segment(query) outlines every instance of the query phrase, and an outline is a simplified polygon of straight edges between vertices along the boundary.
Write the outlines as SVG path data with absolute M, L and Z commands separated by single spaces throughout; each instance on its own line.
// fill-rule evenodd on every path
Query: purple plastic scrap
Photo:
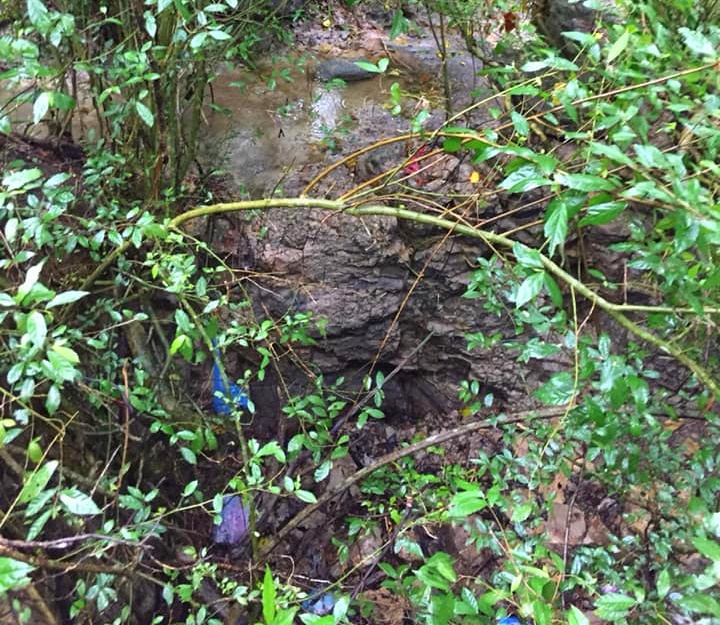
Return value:
M 213 543 L 220 545 L 234 545 L 238 544 L 247 532 L 249 521 L 249 506 L 243 503 L 242 498 L 238 495 L 229 495 L 224 497 L 223 507 L 221 513 L 221 523 L 213 527 Z

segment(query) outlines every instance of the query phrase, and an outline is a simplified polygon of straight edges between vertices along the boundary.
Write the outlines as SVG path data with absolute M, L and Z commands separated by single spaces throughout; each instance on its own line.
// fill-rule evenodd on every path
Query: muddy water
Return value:
M 231 174 L 239 186 L 252 198 L 287 192 L 288 181 L 306 167 L 330 161 L 357 126 L 359 117 L 366 123 L 376 116 L 378 123 L 389 115 L 382 105 L 389 100 L 389 88 L 393 81 L 384 76 L 334 87 L 309 79 L 297 69 L 292 75 L 293 81 L 280 80 L 274 88 L 249 73 L 236 70 L 225 70 L 213 82 L 213 109 L 206 112 L 207 134 L 202 147 L 202 159 L 215 167 L 221 167 Z

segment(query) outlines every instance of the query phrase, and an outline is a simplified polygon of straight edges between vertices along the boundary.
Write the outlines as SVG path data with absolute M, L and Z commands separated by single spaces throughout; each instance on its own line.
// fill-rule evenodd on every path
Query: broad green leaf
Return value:
M 452 518 L 463 518 L 475 513 L 486 508 L 488 504 L 486 499 L 478 488 L 478 491 L 463 492 L 457 493 L 453 496 L 448 513 Z
M 273 456 L 277 461 L 282 463 L 285 462 L 285 455 L 284 451 L 277 441 L 270 441 L 262 446 L 258 451 L 257 454 L 258 457 Z
M 540 253 L 534 249 L 517 242 L 513 243 L 513 253 L 520 266 L 537 269 L 543 269 L 542 258 Z
M 526 503 L 515 506 L 512 511 L 511 520 L 513 523 L 517 523 L 525 521 L 529 517 L 533 510 L 535 506 L 531 503 L 527 502 Z
M 276 606 L 276 591 L 272 574 L 268 565 L 266 567 L 263 581 L 262 596 L 262 606 L 264 621 L 267 624 L 273 624 L 275 620 Z
M 24 282 L 19 288 L 15 298 L 15 302 L 21 305 L 24 299 L 38 280 L 43 267 L 44 262 L 39 263 L 30 267 L 27 272 Z
M 535 165 L 526 165 L 512 172 L 499 184 L 499 188 L 504 189 L 511 193 L 526 192 L 530 190 L 551 184 L 550 180 L 539 173 Z
M 556 182 L 568 188 L 586 192 L 610 191 L 616 188 L 617 184 L 612 181 L 599 176 L 588 174 L 571 174 L 563 172 L 557 172 L 554 177 Z
M 17 500 L 19 504 L 27 503 L 34 499 L 46 486 L 60 463 L 56 460 L 51 460 L 40 466 L 33 472 L 26 476 L 25 482 L 22 489 L 19 494 Z
M 537 599 L 532 602 L 533 620 L 535 625 L 551 625 L 552 621 L 552 611 L 548 602 L 542 599 Z
M 46 308 L 51 308 L 64 305 L 75 302 L 89 294 L 89 292 L 76 290 L 70 290 L 60 293 L 51 299 L 52 300 L 46 304 Z
M 26 332 L 31 343 L 36 349 L 42 347 L 47 337 L 47 325 L 44 317 L 38 310 L 34 310 L 27 315 L 26 324 Z
M 628 45 L 630 37 L 630 32 L 626 29 L 621 35 L 613 44 L 608 52 L 607 63 L 610 64 L 624 52 Z
M 183 458 L 188 464 L 195 465 L 197 464 L 197 457 L 195 453 L 190 449 L 186 447 L 180 447 L 180 453 Z
M 30 461 L 34 463 L 38 463 L 42 458 L 43 455 L 42 448 L 39 443 L 40 437 L 36 437 L 29 442 L 27 450 L 27 456 Z
M 528 302 L 534 300 L 540 293 L 544 284 L 545 278 L 545 271 L 541 271 L 532 274 L 526 278 L 520 285 L 515 296 L 515 304 L 518 309 Z
M 24 188 L 42 177 L 43 173 L 39 168 L 32 168 L 30 169 L 25 169 L 8 173 L 3 176 L 2 183 L 7 191 L 13 191 Z
M 567 614 L 567 619 L 568 625 L 591 625 L 586 615 L 575 606 L 571 606 Z
M 154 123 L 154 116 L 150 109 L 145 105 L 138 101 L 135 104 L 136 111 L 144 123 L 149 127 L 153 127 Z
M 16 591 L 27 585 L 31 581 L 29 574 L 37 568 L 27 563 L 10 558 L 4 557 L 0 557 L 0 595 L 4 595 L 8 591 Z
M 600 225 L 608 223 L 615 219 L 621 213 L 626 209 L 628 203 L 617 201 L 611 201 L 609 202 L 591 203 L 587 206 L 586 213 L 579 221 L 579 225 L 583 226 L 592 225 Z
M 194 493 L 197 489 L 198 484 L 198 480 L 193 480 L 187 484 L 183 490 L 181 497 L 187 497 Z
M 75 488 L 69 488 L 60 492 L 59 497 L 61 502 L 71 514 L 82 516 L 92 516 L 100 513 L 100 510 L 91 497 Z
M 551 201 L 546 210 L 544 220 L 544 234 L 548 242 L 548 256 L 552 257 L 558 247 L 562 248 L 565 242 L 567 236 L 569 215 L 567 205 L 560 197 Z
M 314 473 L 314 478 L 315 482 L 320 482 L 324 480 L 329 474 L 332 464 L 328 459 L 321 464 L 317 468 Z
M 711 41 L 702 33 L 696 30 L 692 30 L 686 27 L 680 27 L 678 30 L 683 37 L 686 45 L 692 52 L 700 56 L 707 57 L 717 58 L 720 53 L 718 51 Z
M 1 291 L 0 296 L 0 307 L 7 307 L 14 306 L 15 302 L 13 298 L 7 293 Z
M 663 569 L 657 577 L 656 586 L 659 599 L 664 599 L 668 593 L 670 589 L 671 585 L 671 581 L 669 573 L 667 569 Z
M 636 163 L 622 150 L 617 145 L 611 144 L 610 145 L 596 142 L 589 142 L 588 147 L 589 151 L 593 154 L 604 156 L 617 163 L 630 167 L 635 167 Z
M 575 384 L 574 379 L 569 372 L 559 372 L 554 375 L 534 393 L 537 398 L 546 405 L 563 405 L 568 403 L 574 398 L 577 391 Z
M 150 11 L 145 11 L 143 16 L 145 23 L 145 29 L 151 39 L 154 39 L 157 31 L 157 25 L 156 20 L 154 14 Z
M 215 28 L 208 31 L 211 38 L 217 41 L 225 41 L 231 39 L 231 35 L 224 31 L 220 29 Z
M 692 539 L 692 543 L 701 554 L 715 563 L 720 563 L 720 543 L 707 538 L 698 536 Z
M 37 124 L 44 118 L 48 111 L 52 98 L 52 93 L 50 92 L 44 91 L 36 98 L 33 104 L 33 123 Z
M 66 346 L 60 341 L 56 341 L 50 348 L 53 352 L 67 362 L 73 364 L 79 364 L 80 360 L 78 355 L 73 349 Z
M 655 168 L 664 169 L 669 168 L 668 160 L 664 153 L 654 145 L 646 144 L 634 144 L 633 149 L 637 155 L 639 163 L 645 167 L 650 168 Z
M 188 22 L 192 20 L 192 15 L 189 10 L 185 5 L 186 4 L 185 0 L 173 0 L 174 4 L 184 20 Z M 166 6 L 170 4 L 170 0 L 164 0 L 163 3 Z M 164 7 L 163 8 L 159 3 L 158 7 L 158 11 L 162 11 Z
M 596 601 L 596 608 L 595 613 L 602 619 L 610 621 L 616 621 L 626 617 L 630 610 L 635 606 L 637 602 L 634 598 L 623 594 L 614 593 L 599 597 Z
M 303 489 L 299 489 L 294 492 L 297 498 L 306 503 L 313 504 L 317 502 L 316 496 L 311 492 Z
M 380 68 L 380 61 L 377 65 L 371 62 L 360 60 L 354 62 L 356 66 L 365 71 L 373 73 L 382 73 L 384 70 Z M 387 62 L 384 66 L 387 67 Z
M 711 615 L 720 619 L 720 602 L 708 594 L 703 594 L 699 593 L 697 594 L 684 597 L 677 601 L 679 605 L 695 613 Z
M 27 15 L 30 21 L 40 32 L 44 34 L 47 28 L 47 24 L 49 20 L 48 14 L 48 10 L 44 3 L 40 0 L 27 0 L 26 5 L 27 11 Z
M 56 384 L 52 384 L 49 389 L 45 401 L 45 406 L 48 414 L 53 415 L 58 409 L 60 405 L 61 399 L 61 394 L 59 389 Z
M 513 125 L 517 133 L 523 137 L 527 137 L 529 133 L 529 124 L 526 118 L 516 111 L 512 111 L 510 115 Z

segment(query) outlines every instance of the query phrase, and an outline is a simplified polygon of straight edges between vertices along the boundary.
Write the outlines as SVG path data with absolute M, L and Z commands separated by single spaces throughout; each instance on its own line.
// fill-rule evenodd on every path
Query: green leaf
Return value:
M 380 61 L 386 61 L 385 68 L 387 67 L 387 63 L 388 59 L 380 59 L 377 65 L 371 62 L 361 60 L 353 62 L 357 66 L 365 71 L 373 73 L 382 73 L 384 70 L 380 68 Z
M 583 226 L 592 225 L 600 225 L 608 223 L 615 219 L 621 213 L 626 209 L 628 203 L 615 201 L 609 202 L 602 202 L 594 204 L 590 203 L 587 208 L 585 216 L 580 219 L 579 225 Z
M 45 401 L 45 406 L 48 413 L 52 415 L 57 411 L 60 405 L 61 401 L 61 394 L 59 389 L 56 384 L 52 384 L 49 389 Z
M 567 619 L 568 625 L 590 625 L 590 622 L 583 612 L 579 610 L 576 606 L 571 606 L 567 614 Z
M 26 332 L 30 341 L 36 349 L 38 349 L 43 346 L 47 337 L 47 325 L 44 317 L 39 311 L 34 310 L 27 315 L 26 324 Z
M 525 165 L 516 170 L 511 173 L 499 184 L 499 188 L 504 189 L 511 193 L 526 192 L 530 190 L 548 185 L 552 182 L 544 176 L 540 175 L 535 165 Z
M 80 360 L 78 355 L 72 348 L 66 347 L 59 339 L 50 348 L 54 354 L 56 354 L 65 361 L 72 364 L 79 364 Z M 47 355 L 50 356 L 50 353 Z
M 633 144 L 633 149 L 637 155 L 639 163 L 645 167 L 650 168 L 666 169 L 670 167 L 666 155 L 659 149 L 656 146 L 648 144 Z
M 593 154 L 604 156 L 614 162 L 630 167 L 635 167 L 636 163 L 622 150 L 616 144 L 608 145 L 591 141 L 588 146 L 589 151 Z
M 542 289 L 545 281 L 545 271 L 536 272 L 527 277 L 520 285 L 515 296 L 515 304 L 518 309 L 528 302 L 533 300 L 538 296 Z
M 533 620 L 535 625 L 551 625 L 552 621 L 552 611 L 548 602 L 542 599 L 536 599 L 532 602 Z
M 153 127 L 154 123 L 154 116 L 151 110 L 145 105 L 138 101 L 135 104 L 135 108 L 138 114 L 144 123 L 149 127 Z
M 187 497 L 194 493 L 197 489 L 198 484 L 198 480 L 193 480 L 187 484 L 184 489 L 181 496 L 183 497 Z
M 48 10 L 41 0 L 27 0 L 26 4 L 27 10 L 27 15 L 31 23 L 42 32 L 47 28 L 48 16 Z
M 33 104 L 33 123 L 37 124 L 44 118 L 48 111 L 52 98 L 52 93 L 50 92 L 44 91 L 36 98 Z
M 25 586 L 31 581 L 28 575 L 37 568 L 27 563 L 10 558 L 4 557 L 0 557 L 0 595 L 4 595 L 8 591 L 14 591 L 20 589 Z
M 60 463 L 56 460 L 51 460 L 42 465 L 26 477 L 23 487 L 18 496 L 17 500 L 18 504 L 28 503 L 34 499 L 46 486 Z
M 523 504 L 515 506 L 512 512 L 511 520 L 513 523 L 517 523 L 525 521 L 530 515 L 534 509 L 534 505 L 529 502 Z
M 637 601 L 633 598 L 623 594 L 614 593 L 599 597 L 596 602 L 596 608 L 595 613 L 602 619 L 610 621 L 616 621 L 625 618 L 630 610 L 636 605 Z
M 669 573 L 667 569 L 663 569 L 660 573 L 657 578 L 656 586 L 659 599 L 664 599 L 668 593 L 670 589 L 671 585 L 671 581 Z
M 720 544 L 705 537 L 698 536 L 692 539 L 692 543 L 699 552 L 704 556 L 716 563 L 720 563 Z
M 321 482 L 327 477 L 332 466 L 332 461 L 326 460 L 319 466 L 317 468 L 314 473 L 314 478 L 315 482 Z
M 38 281 L 40 273 L 42 270 L 44 262 L 39 263 L 30 267 L 27 272 L 24 282 L 19 288 L 15 297 L 15 301 L 17 304 L 21 304 L 32 288 Z
M 526 118 L 516 111 L 512 111 L 510 115 L 513 125 L 517 133 L 523 137 L 527 137 L 529 133 L 529 124 Z
M 616 188 L 617 184 L 600 176 L 588 174 L 571 174 L 563 172 L 556 172 L 554 178 L 556 182 L 568 188 L 586 192 L 610 191 Z
M 197 464 L 197 457 L 195 453 L 190 449 L 186 447 L 180 447 L 180 453 L 183 458 L 188 464 L 195 465 Z
M 60 293 L 51 299 L 52 300 L 46 304 L 46 308 L 51 308 L 64 305 L 75 302 L 89 294 L 89 292 L 76 290 L 70 290 Z
M 295 495 L 302 501 L 306 503 L 313 504 L 317 502 L 316 496 L 311 492 L 303 489 L 299 489 L 295 491 Z
M 487 500 L 481 492 L 479 490 L 473 491 L 456 493 L 452 499 L 448 513 L 452 518 L 464 518 L 486 508 L 488 504 Z
M 61 502 L 70 513 L 81 516 L 92 516 L 100 513 L 100 510 L 91 497 L 75 488 L 64 489 L 58 496 Z
M 683 37 L 685 45 L 694 53 L 700 56 L 716 58 L 718 57 L 718 51 L 711 41 L 702 33 L 696 30 L 692 30 L 686 27 L 680 27 L 678 30 Z
M 630 32 L 626 29 L 621 35 L 613 44 L 608 52 L 608 54 L 606 62 L 609 64 L 611 63 L 622 54 L 627 47 L 629 42 L 630 36 Z
M 575 384 L 574 379 L 569 372 L 557 372 L 544 384 L 535 392 L 535 396 L 542 402 L 547 405 L 563 405 L 568 403 L 574 398 L 577 391 Z
M 521 266 L 536 269 L 543 269 L 542 258 L 540 252 L 521 243 L 515 242 L 513 245 L 513 254 L 518 262 Z
M 267 625 L 274 625 L 276 609 L 276 591 L 272 574 L 268 565 L 266 565 L 262 590 L 262 606 L 264 621 Z
M 560 197 L 551 201 L 546 210 L 544 220 L 544 234 L 548 242 L 548 255 L 552 257 L 557 247 L 562 248 L 566 239 L 568 227 L 569 214 L 567 205 Z
M 545 272 L 544 275 L 544 286 L 554 306 L 561 309 L 563 305 L 563 299 L 562 292 L 554 278 L 549 273 Z
M 27 456 L 30 461 L 34 463 L 38 463 L 42 458 L 43 454 L 42 449 L 39 443 L 40 437 L 36 437 L 29 442 L 27 452 Z
M 40 179 L 43 175 L 42 171 L 38 168 L 30 168 L 8 173 L 3 176 L 2 184 L 5 186 L 7 191 L 13 191 L 25 188 L 32 183 Z M 32 185 L 33 187 L 38 185 Z
M 720 603 L 714 598 L 706 594 L 697 594 L 684 597 L 677 601 L 679 605 L 695 613 L 704 614 L 709 614 L 720 619 Z
M 273 456 L 278 462 L 285 463 L 285 455 L 284 451 L 277 441 L 270 441 L 261 447 L 258 451 L 256 455 L 259 457 L 269 456 Z
M 185 5 L 185 0 L 173 0 L 174 3 L 178 11 L 181 15 L 184 20 L 188 22 L 192 20 L 192 15 L 188 9 Z M 157 10 L 162 11 L 162 9 L 159 5 Z M 169 4 L 169 0 L 165 3 Z
M 209 34 L 211 38 L 217 41 L 225 41 L 232 38 L 230 34 L 218 28 L 214 28 L 209 31 Z

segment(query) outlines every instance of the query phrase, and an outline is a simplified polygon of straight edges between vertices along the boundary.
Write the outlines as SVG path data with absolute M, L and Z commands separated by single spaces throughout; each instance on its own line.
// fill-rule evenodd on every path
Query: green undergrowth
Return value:
M 206 84 L 217 61 L 242 58 L 271 25 L 259 26 L 266 4 L 150 1 L 136 14 L 82 3 L 83 10 L 29 0 L 27 15 L 0 39 L 1 80 L 30 104 L 32 128 L 68 126 L 80 105 L 71 78 L 84 75 L 103 124 L 73 167 L 21 158 L 7 139 L 0 193 L 0 346 L 0 466 L 4 485 L 0 510 L 0 593 L 18 622 L 101 623 L 292 623 L 383 622 L 383 596 L 401 607 L 405 619 L 423 624 L 486 623 L 511 614 L 531 623 L 672 623 L 681 615 L 706 623 L 720 622 L 720 527 L 717 435 L 720 208 L 718 204 L 720 129 L 720 28 L 703 18 L 713 8 L 677 0 L 623 5 L 623 19 L 607 24 L 602 34 L 570 33 L 578 52 L 569 59 L 534 38 L 521 61 L 492 76 L 512 107 L 497 110 L 493 129 L 448 124 L 436 134 L 443 151 L 494 171 L 493 189 L 513 198 L 532 192 L 546 198 L 528 237 L 410 208 L 399 199 L 375 204 L 362 195 L 334 199 L 288 198 L 217 204 L 204 188 L 189 202 L 189 182 Z M 253 274 L 238 271 L 206 244 L 193 222 L 222 228 L 221 217 L 270 209 L 324 209 L 352 216 L 383 215 L 425 224 L 486 243 L 489 253 L 473 260 L 465 294 L 480 314 L 501 318 L 513 335 L 468 334 L 469 353 L 501 352 L 521 370 L 537 362 L 551 365 L 521 411 L 484 392 L 484 380 L 465 379 L 457 389 L 462 418 L 425 437 L 404 441 L 340 481 L 330 478 L 350 453 L 350 440 L 383 418 L 388 372 L 371 371 L 356 385 L 324 375 L 304 354 L 324 339 L 328 321 L 296 309 L 275 318 L 252 305 Z M 340 529 L 329 527 L 340 574 L 321 590 L 334 595 L 328 615 L 313 614 L 305 600 L 314 583 L 294 576 L 287 559 L 297 528 L 348 492 L 355 499 Z M 247 508 L 247 537 L 234 555 L 207 546 L 228 494 L 238 494 Z M 213 364 L 249 395 L 248 406 L 212 415 L 208 377 Z M 622 233 L 608 249 L 623 269 L 595 265 L 581 245 L 608 230 Z M 495 445 L 458 461 L 452 453 L 456 441 L 482 433 L 495 437 Z M 262 429 L 261 417 L 271 411 L 250 390 L 271 384 L 279 390 L 272 428 Z M 467 21 L 477 3 L 431 3 L 450 19 L 461 4 Z M 0 114 L 4 138 L 21 131 L 6 103 Z M 189 116 L 187 131 L 174 114 Z

